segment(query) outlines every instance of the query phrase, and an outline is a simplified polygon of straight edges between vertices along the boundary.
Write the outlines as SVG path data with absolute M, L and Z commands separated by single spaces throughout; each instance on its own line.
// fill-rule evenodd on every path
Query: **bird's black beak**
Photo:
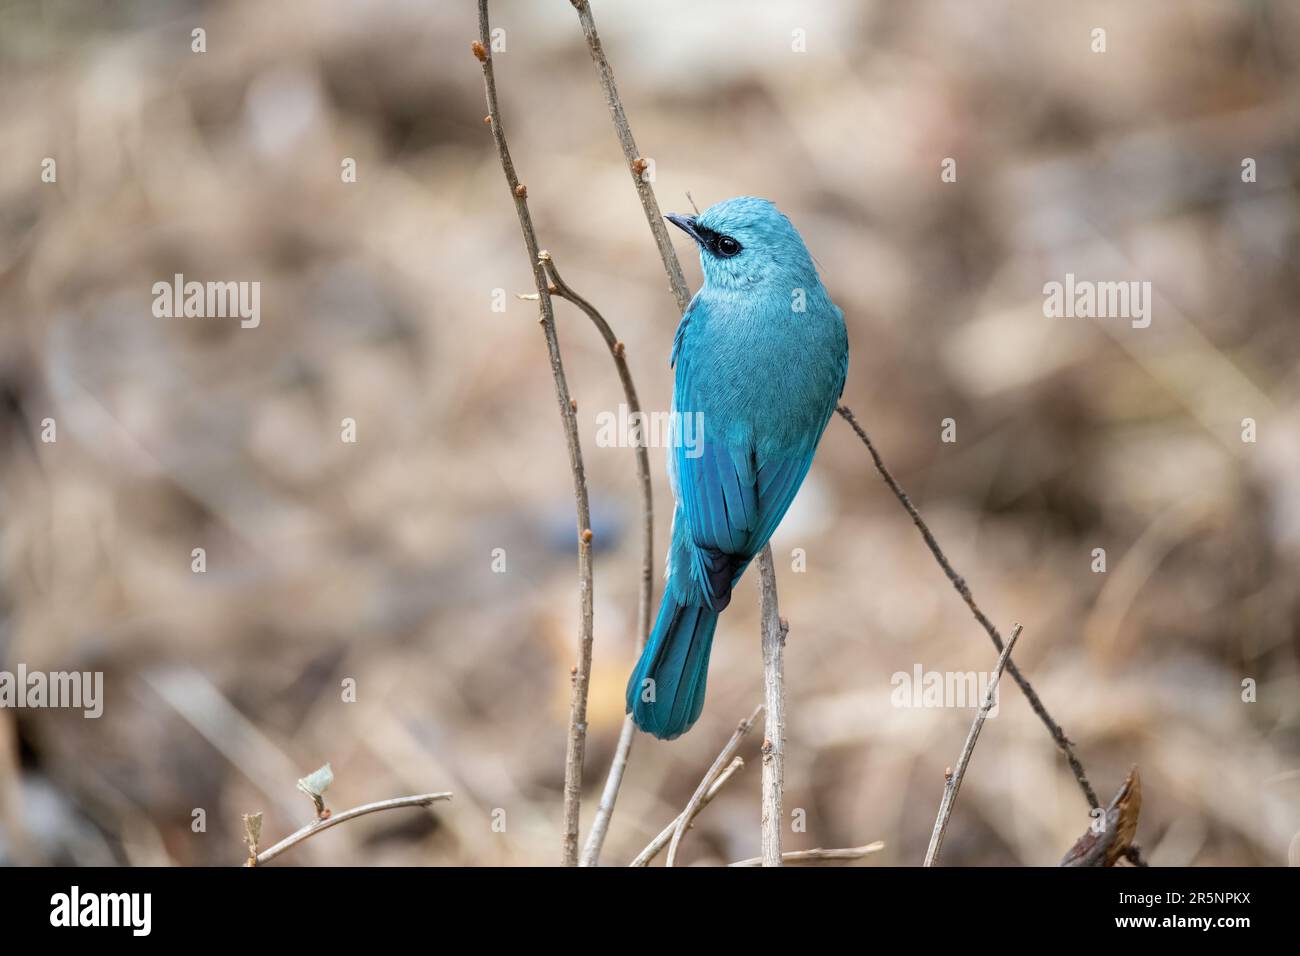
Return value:
M 704 243 L 704 237 L 701 232 L 697 227 L 695 218 L 684 216 L 677 214 L 667 214 L 665 219 L 680 228 L 693 238 L 698 243 Z

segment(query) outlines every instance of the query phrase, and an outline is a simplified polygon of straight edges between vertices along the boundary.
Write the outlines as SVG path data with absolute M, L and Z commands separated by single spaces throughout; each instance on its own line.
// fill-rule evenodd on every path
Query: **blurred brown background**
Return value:
M 571 482 L 535 305 L 514 298 L 532 279 L 487 127 L 471 2 L 11 2 L 0 4 L 0 495 L 0 669 L 103 670 L 105 713 L 0 710 L 0 862 L 239 864 L 241 812 L 266 810 L 265 845 L 311 818 L 294 779 L 330 760 L 335 808 L 421 790 L 454 790 L 453 803 L 368 817 L 299 846 L 291 863 L 548 864 L 558 862 L 563 754 L 577 611 Z M 1105 799 L 1137 763 L 1146 798 L 1137 836 L 1152 864 L 1281 864 L 1300 859 L 1300 531 L 1298 90 L 1300 7 L 1258 2 L 594 2 L 594 13 L 665 212 L 748 193 L 772 198 L 798 224 L 849 324 L 851 405 L 994 621 L 1026 627 L 1016 658 L 1067 732 Z M 919 864 L 970 710 L 892 708 L 890 676 L 900 670 L 990 670 L 996 656 L 844 423 L 834 420 L 801 497 L 774 540 L 783 614 L 789 618 L 787 808 L 806 811 L 807 832 L 786 835 L 787 849 L 887 842 L 867 865 Z M 498 0 L 496 69 L 508 135 L 544 246 L 623 338 L 645 406 L 667 409 L 675 312 L 570 3 Z M 584 832 L 613 750 L 632 656 L 638 558 L 633 451 L 596 446 L 596 417 L 623 399 L 605 348 L 580 312 L 558 302 L 560 334 L 579 411 L 596 523 L 596 633 Z M 1010 682 L 967 775 L 945 847 L 945 863 L 1053 865 L 1087 825 L 1087 806 L 1042 726 Z M 737 721 L 762 698 L 753 574 L 720 624 L 704 717 L 678 742 L 637 741 L 603 861 L 624 864 L 680 810 Z M 737 776 L 682 843 L 685 864 L 758 855 L 758 739 Z M 1044 317 L 1042 285 L 1065 276 L 1153 283 L 1153 323 Z M 153 282 L 186 279 L 261 281 L 261 326 L 151 315 Z M 666 542 L 670 500 L 656 449 L 657 553 Z M 684 238 L 677 244 L 693 288 L 700 269 Z M 207 573 L 190 572 L 192 548 L 207 549 Z M 357 420 L 357 444 L 340 441 L 342 418 Z M 57 420 L 57 443 L 39 441 L 43 418 Z M 939 181 L 944 157 L 957 159 L 957 182 Z M 206 29 L 207 53 L 190 52 L 193 28 Z M 57 160 L 57 183 L 40 181 L 43 158 Z M 357 160 L 357 183 L 340 181 L 344 157 Z M 1258 182 L 1241 182 L 1243 158 L 1257 160 Z M 957 442 L 940 442 L 942 419 L 956 419 Z M 1092 53 L 1092 28 L 1106 29 L 1107 52 Z M 1245 417 L 1258 422 L 1258 442 L 1240 440 Z

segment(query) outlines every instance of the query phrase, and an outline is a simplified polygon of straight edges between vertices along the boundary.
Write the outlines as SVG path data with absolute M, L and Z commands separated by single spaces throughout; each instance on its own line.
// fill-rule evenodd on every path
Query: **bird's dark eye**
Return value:
M 725 235 L 718 238 L 716 245 L 717 253 L 723 257 L 732 257 L 738 254 L 742 249 L 741 243 L 731 237 Z

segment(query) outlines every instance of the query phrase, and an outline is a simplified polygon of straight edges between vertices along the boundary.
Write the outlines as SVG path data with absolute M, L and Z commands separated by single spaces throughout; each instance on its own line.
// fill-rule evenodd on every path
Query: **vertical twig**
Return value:
M 704 776 L 678 820 L 670 842 L 666 864 L 669 868 L 674 866 L 678 847 L 686 829 L 701 805 L 712 783 L 735 753 L 741 742 L 762 709 L 760 704 L 749 717 L 741 721 L 730 739 Z
M 572 692 L 565 765 L 562 863 L 567 866 L 577 866 L 581 788 L 587 724 L 586 714 L 593 638 L 593 582 L 589 502 L 576 418 L 576 402 L 570 398 L 556 331 L 552 302 L 527 201 L 527 189 L 519 181 L 512 163 L 501 120 L 490 52 L 490 29 L 487 0 L 478 0 L 479 39 L 471 47 L 482 66 L 491 129 L 501 164 L 515 205 L 537 290 L 541 325 L 546 339 L 560 414 L 565 432 L 573 478 L 577 517 L 580 602 L 579 660 L 572 670 Z
M 621 785 L 630 757 L 630 753 L 637 729 L 631 715 L 627 714 L 624 719 L 611 763 L 588 837 L 583 847 L 580 864 L 585 867 L 598 865 L 601 852 Z
M 647 442 L 638 425 L 636 437 L 636 464 L 642 507 L 642 556 L 638 594 L 638 636 L 635 654 L 640 655 L 650 631 L 653 576 L 653 499 Z M 636 728 L 629 714 L 624 720 L 607 777 L 580 860 L 582 866 L 597 865 L 620 787 L 629 759 Z M 570 301 L 589 317 L 606 343 L 616 366 L 624 391 L 629 412 L 638 423 L 642 422 L 642 410 L 626 357 L 626 349 L 600 312 L 567 284 L 559 273 L 552 256 L 544 250 L 540 255 L 554 287 L 555 294 Z
M 960 786 L 985 720 L 992 706 L 1002 672 L 1008 665 L 1011 652 L 1021 633 L 1021 625 L 1015 623 L 1009 639 L 1001 652 L 984 698 L 969 731 L 955 768 L 947 777 L 939 811 L 924 862 L 924 867 L 931 867 L 937 862 L 943 840 Z
M 782 866 L 781 835 L 783 820 L 784 758 L 785 724 L 783 678 L 783 656 L 788 624 L 780 618 L 775 573 L 770 544 L 764 548 L 759 561 L 761 604 L 761 636 L 765 692 L 765 737 L 762 747 L 762 784 L 761 857 L 763 866 Z
M 612 69 L 606 57 L 592 17 L 588 0 L 570 0 L 576 11 L 603 89 L 621 147 L 670 282 L 671 290 L 676 300 L 679 312 L 685 313 L 690 301 L 690 295 L 651 184 L 644 179 L 645 161 L 639 152 L 634 139 L 615 84 Z

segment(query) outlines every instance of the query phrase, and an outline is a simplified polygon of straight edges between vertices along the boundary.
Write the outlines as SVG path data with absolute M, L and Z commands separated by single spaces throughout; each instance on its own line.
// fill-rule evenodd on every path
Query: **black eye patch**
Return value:
M 700 243 L 714 255 L 720 258 L 731 258 L 743 251 L 743 246 L 733 237 L 724 235 L 697 223 L 695 227 Z

